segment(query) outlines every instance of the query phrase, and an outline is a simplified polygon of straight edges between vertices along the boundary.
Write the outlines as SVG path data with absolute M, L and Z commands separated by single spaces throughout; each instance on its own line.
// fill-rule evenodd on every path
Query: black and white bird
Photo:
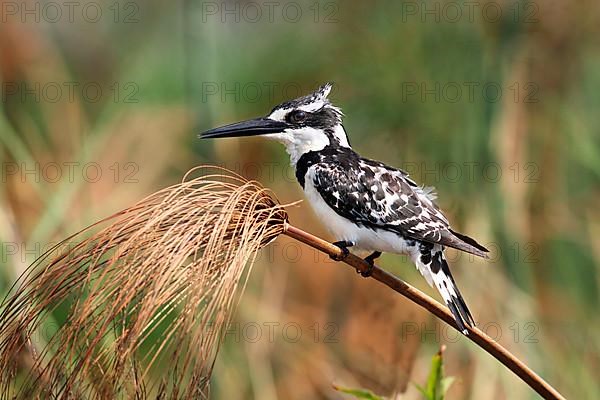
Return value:
M 459 329 L 466 335 L 465 325 L 473 326 L 474 320 L 456 285 L 444 256 L 444 247 L 451 247 L 486 258 L 488 250 L 473 239 L 451 229 L 448 221 L 434 202 L 436 196 L 432 189 L 419 186 L 403 171 L 360 156 L 351 148 L 342 121 L 343 113 L 327 99 L 332 86 L 326 83 L 314 93 L 278 105 L 267 116 L 212 129 L 201 134 L 201 138 L 218 138 L 260 135 L 283 143 L 289 153 L 296 176 L 316 214 L 338 240 L 337 245 L 347 254 L 347 248 L 353 246 L 372 253 L 364 259 L 371 264 L 383 252 L 407 254 L 430 285 L 436 288 L 454 316 Z

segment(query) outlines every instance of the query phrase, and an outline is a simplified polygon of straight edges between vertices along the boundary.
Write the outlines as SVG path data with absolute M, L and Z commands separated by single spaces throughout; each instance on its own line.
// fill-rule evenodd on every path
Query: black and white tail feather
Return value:
M 417 252 L 413 255 L 412 260 L 421 274 L 425 277 L 429 285 L 437 289 L 454 317 L 461 332 L 466 335 L 467 331 L 465 325 L 474 326 L 474 320 L 459 290 L 451 273 L 443 252 L 445 248 L 438 244 L 433 244 L 424 242 L 419 244 Z
M 332 85 L 326 84 L 313 93 L 278 105 L 266 116 L 213 129 L 203 133 L 202 138 L 214 138 L 258 135 L 284 143 L 295 170 L 296 176 L 314 210 L 320 219 L 340 241 L 354 243 L 357 247 L 371 251 L 375 257 L 382 252 L 408 254 L 428 283 L 437 289 L 452 313 L 460 330 L 467 335 L 466 326 L 474 326 L 474 320 L 453 278 L 443 253 L 445 247 L 451 247 L 486 258 L 488 250 L 473 239 L 451 229 L 449 222 L 435 203 L 436 195 L 431 187 L 420 187 L 402 170 L 360 156 L 350 146 L 347 135 L 342 123 L 342 111 L 327 100 Z

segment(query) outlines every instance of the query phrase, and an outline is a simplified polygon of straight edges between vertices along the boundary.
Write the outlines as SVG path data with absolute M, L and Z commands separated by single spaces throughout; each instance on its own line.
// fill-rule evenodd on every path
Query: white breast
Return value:
M 337 214 L 323 199 L 314 186 L 312 174 L 314 168 L 312 167 L 307 170 L 305 177 L 305 182 L 304 191 L 308 201 L 323 225 L 327 227 L 334 236 L 336 240 L 344 240 L 354 242 L 356 247 L 362 250 L 388 252 L 402 254 L 409 254 L 415 249 L 408 245 L 400 235 L 392 232 L 381 230 L 374 230 L 364 227 L 360 227 L 351 221 Z

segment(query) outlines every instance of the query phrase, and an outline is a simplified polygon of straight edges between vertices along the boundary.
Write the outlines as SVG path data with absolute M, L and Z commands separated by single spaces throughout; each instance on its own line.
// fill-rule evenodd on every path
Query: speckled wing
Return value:
M 485 258 L 487 250 L 473 239 L 451 230 L 448 221 L 433 201 L 434 195 L 412 181 L 405 172 L 371 160 L 361 158 L 346 166 L 342 163 L 318 163 L 314 165 L 313 179 L 315 187 L 327 204 L 340 215 L 358 224 L 374 229 L 381 229 L 395 232 L 414 239 L 456 248 Z

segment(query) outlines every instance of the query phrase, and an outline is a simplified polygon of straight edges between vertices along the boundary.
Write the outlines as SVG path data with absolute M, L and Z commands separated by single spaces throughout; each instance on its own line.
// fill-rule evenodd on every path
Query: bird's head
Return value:
M 340 109 L 331 104 L 327 98 L 333 86 L 329 83 L 322 86 L 313 93 L 278 105 L 266 116 L 215 128 L 202 133 L 200 138 L 219 138 L 249 136 L 260 136 L 284 143 L 294 165 L 304 153 L 321 150 L 328 145 L 350 147 L 346 133 L 342 125 L 342 113 Z

